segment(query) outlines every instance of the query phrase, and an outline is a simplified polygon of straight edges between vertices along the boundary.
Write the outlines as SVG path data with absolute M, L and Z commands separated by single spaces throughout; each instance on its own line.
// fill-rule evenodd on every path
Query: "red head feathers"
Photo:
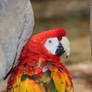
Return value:
M 20 59 L 21 60 L 25 59 L 26 56 L 26 59 L 29 51 L 29 54 L 32 52 L 43 56 L 46 57 L 50 58 L 53 57 L 57 58 L 57 56 L 50 53 L 48 51 L 44 46 L 45 43 L 48 38 L 57 38 L 59 42 L 62 38 L 62 37 L 66 35 L 66 33 L 64 29 L 52 29 L 54 30 L 45 31 L 38 34 L 29 39 L 29 40 L 25 46 L 24 46 Z

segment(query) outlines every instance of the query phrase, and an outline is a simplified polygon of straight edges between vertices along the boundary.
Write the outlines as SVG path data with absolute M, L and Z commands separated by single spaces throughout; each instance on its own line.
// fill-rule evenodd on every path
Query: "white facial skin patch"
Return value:
M 47 39 L 47 40 L 44 46 L 45 46 L 45 47 L 51 54 L 55 55 L 56 51 L 58 47 L 59 43 L 58 39 L 55 37 L 56 38 L 51 38 Z
M 55 55 L 56 54 L 56 50 L 57 50 L 59 44 L 59 40 L 55 37 L 53 38 L 48 38 L 47 41 L 46 40 L 44 47 L 45 45 L 45 47 L 51 54 Z M 64 36 L 65 37 L 62 37 L 61 41 L 60 41 L 65 51 L 67 57 L 68 56 L 70 55 L 70 44 L 68 38 Z
M 66 56 L 69 56 L 70 54 L 70 45 L 69 41 L 67 37 L 62 37 L 62 40 L 60 41 L 62 45 L 63 46 L 66 53 Z

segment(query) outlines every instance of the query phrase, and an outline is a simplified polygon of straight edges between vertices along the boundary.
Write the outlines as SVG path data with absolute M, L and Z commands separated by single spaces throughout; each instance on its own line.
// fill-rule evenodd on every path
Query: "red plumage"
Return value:
M 53 70 L 56 66 L 59 70 L 60 67 L 64 73 L 65 72 L 68 76 L 68 77 L 70 81 L 72 86 L 72 82 L 68 71 L 65 67 L 60 61 L 60 56 L 58 56 L 54 55 L 49 52 L 48 51 L 44 46 L 45 43 L 48 38 L 57 37 L 59 41 L 63 38 L 62 37 L 66 35 L 66 33 L 64 29 L 54 29 L 52 30 L 46 31 L 38 34 L 29 39 L 29 40 L 25 46 L 24 47 L 22 51 L 20 56 L 18 65 L 12 70 L 10 78 L 9 78 L 7 90 L 9 90 L 9 88 L 12 88 L 17 79 L 15 78 L 18 76 L 23 74 L 23 73 L 28 75 L 30 76 L 34 76 L 34 75 L 39 78 L 41 78 L 41 77 L 43 74 L 43 69 L 45 66 L 49 68 L 51 70 Z M 53 65 L 48 65 L 48 63 L 52 63 L 55 67 L 51 66 Z M 58 77 L 60 74 L 61 73 L 57 73 Z

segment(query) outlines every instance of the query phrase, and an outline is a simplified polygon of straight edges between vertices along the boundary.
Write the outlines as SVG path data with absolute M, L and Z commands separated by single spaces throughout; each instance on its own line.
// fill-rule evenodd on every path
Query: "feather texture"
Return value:
M 44 46 L 45 43 L 48 37 L 57 37 L 59 41 L 62 39 L 62 36 L 65 36 L 65 31 L 61 29 L 55 29 L 57 30 L 52 30 L 45 32 L 39 34 L 31 38 L 28 42 L 24 47 L 22 51 L 21 56 L 20 56 L 18 65 L 12 69 L 12 71 L 10 77 L 8 81 L 7 92 L 73 92 L 73 86 L 71 78 L 69 73 L 65 66 L 60 62 L 60 56 L 54 55 L 48 52 L 48 51 Z
M 22 69 L 22 72 L 17 72 L 17 73 L 16 75 L 13 71 L 12 73 L 9 81 L 8 82 L 8 86 L 7 91 L 8 92 L 73 92 L 73 86 L 69 75 L 66 71 L 65 73 L 66 69 L 64 66 L 58 67 L 54 64 L 50 65 L 47 65 L 39 69 L 40 68 L 37 68 L 33 70 L 29 69 L 29 70 L 27 69 L 31 66 L 27 67 L 26 65 L 26 69 L 25 71 L 25 67 L 21 68 L 16 68 L 15 72 L 16 71 L 21 71 Z M 47 67 L 47 71 L 43 72 L 44 67 Z M 9 83 L 11 83 L 13 84 L 9 84 Z

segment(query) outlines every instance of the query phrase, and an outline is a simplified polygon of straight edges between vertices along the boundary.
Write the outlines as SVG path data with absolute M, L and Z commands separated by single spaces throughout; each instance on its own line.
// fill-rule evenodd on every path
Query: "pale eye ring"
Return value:
M 47 42 L 52 43 L 52 41 L 50 40 Z

